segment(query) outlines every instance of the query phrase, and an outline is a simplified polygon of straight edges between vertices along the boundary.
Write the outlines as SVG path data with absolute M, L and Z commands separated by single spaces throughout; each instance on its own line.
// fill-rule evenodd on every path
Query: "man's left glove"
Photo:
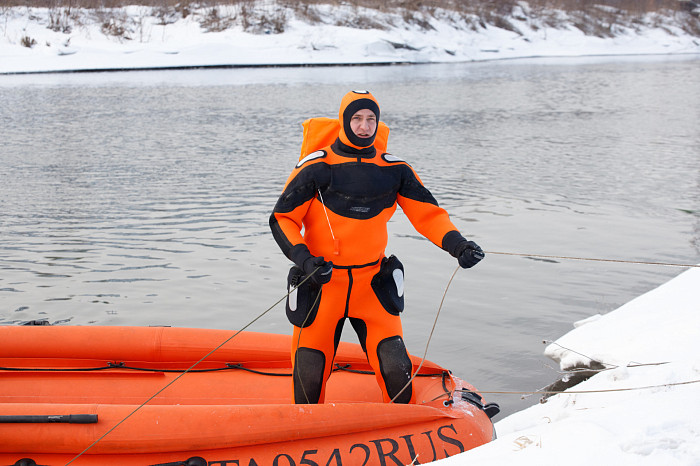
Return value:
M 466 241 L 459 244 L 458 247 L 456 256 L 458 260 L 459 264 L 462 268 L 471 268 L 485 257 L 483 250 L 473 241 Z
M 307 275 L 313 274 L 311 278 L 317 285 L 322 285 L 328 283 L 331 278 L 333 266 L 333 263 L 329 261 L 325 261 L 324 257 L 312 256 L 304 260 L 303 267 L 304 273 Z

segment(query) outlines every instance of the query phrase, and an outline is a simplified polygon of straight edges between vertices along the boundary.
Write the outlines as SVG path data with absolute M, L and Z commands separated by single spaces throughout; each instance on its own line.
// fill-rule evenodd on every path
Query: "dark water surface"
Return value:
M 677 263 L 700 263 L 700 59 L 651 57 L 632 59 L 533 60 L 471 64 L 382 67 L 210 70 L 20 76 L 0 76 L 0 324 L 15 324 L 34 319 L 77 325 L 163 325 L 239 329 L 283 297 L 288 263 L 269 234 L 268 215 L 298 156 L 302 120 L 311 116 L 335 116 L 341 96 L 348 90 L 369 88 L 381 102 L 383 120 L 391 127 L 390 152 L 409 161 L 464 234 L 488 251 Z M 485 391 L 526 391 L 540 388 L 557 378 L 555 365 L 542 356 L 543 340 L 557 339 L 582 318 L 612 310 L 680 273 L 682 268 L 489 254 L 477 268 L 459 271 L 448 292 L 427 355 Z M 388 252 L 398 255 L 406 267 L 405 337 L 412 353 L 422 355 L 444 290 L 457 262 L 416 233 L 400 211 L 391 222 Z M 252 326 L 250 330 L 283 333 L 291 331 L 280 305 Z M 536 402 L 538 396 L 487 395 L 509 413 Z M 343 339 L 356 341 L 350 330 Z

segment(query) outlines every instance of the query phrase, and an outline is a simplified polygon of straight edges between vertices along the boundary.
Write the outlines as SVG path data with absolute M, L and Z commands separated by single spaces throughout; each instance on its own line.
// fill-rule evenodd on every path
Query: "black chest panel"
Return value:
M 330 174 L 328 185 L 320 187 L 324 203 L 328 209 L 339 215 L 350 218 L 359 219 L 367 219 L 375 217 L 385 209 L 390 207 L 395 203 L 402 184 L 403 171 L 402 166 L 395 166 L 381 167 L 371 163 L 355 162 L 350 162 L 329 166 Z
M 386 166 L 379 166 L 370 162 L 351 161 L 337 164 L 317 163 L 305 167 L 288 185 L 275 206 L 274 212 L 290 212 L 304 203 L 314 198 L 319 198 L 319 191 L 326 208 L 337 214 L 348 218 L 361 219 L 370 219 L 380 214 L 383 210 L 392 206 L 397 201 L 397 194 L 418 201 L 436 205 L 435 199 L 416 177 L 410 167 L 404 163 Z

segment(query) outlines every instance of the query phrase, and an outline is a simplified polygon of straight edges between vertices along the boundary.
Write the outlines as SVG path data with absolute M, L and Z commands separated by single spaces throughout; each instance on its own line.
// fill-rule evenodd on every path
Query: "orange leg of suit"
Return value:
M 326 383 L 331 373 L 335 353 L 345 318 L 349 318 L 359 337 L 383 394 L 384 401 L 389 402 L 410 381 L 412 365 L 404 345 L 400 317 L 389 313 L 378 300 L 370 284 L 373 276 L 379 271 L 379 264 L 370 266 L 349 268 L 334 267 L 331 281 L 323 286 L 318 312 L 312 324 L 304 328 L 294 327 L 292 350 L 292 360 L 294 367 L 294 394 L 296 403 L 324 403 Z M 407 403 L 416 401 L 410 385 L 396 398 L 395 402 Z

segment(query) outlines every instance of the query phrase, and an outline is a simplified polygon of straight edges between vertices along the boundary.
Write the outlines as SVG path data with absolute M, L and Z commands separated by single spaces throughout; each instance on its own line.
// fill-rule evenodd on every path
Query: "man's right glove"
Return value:
M 311 278 L 313 282 L 320 286 L 329 282 L 331 278 L 333 266 L 333 263 L 329 261 L 327 262 L 323 257 L 311 256 L 304 261 L 303 266 L 303 271 L 307 276 L 313 274 Z
M 456 253 L 459 264 L 462 268 L 471 268 L 485 257 L 483 250 L 473 241 L 464 241 L 458 245 Z

